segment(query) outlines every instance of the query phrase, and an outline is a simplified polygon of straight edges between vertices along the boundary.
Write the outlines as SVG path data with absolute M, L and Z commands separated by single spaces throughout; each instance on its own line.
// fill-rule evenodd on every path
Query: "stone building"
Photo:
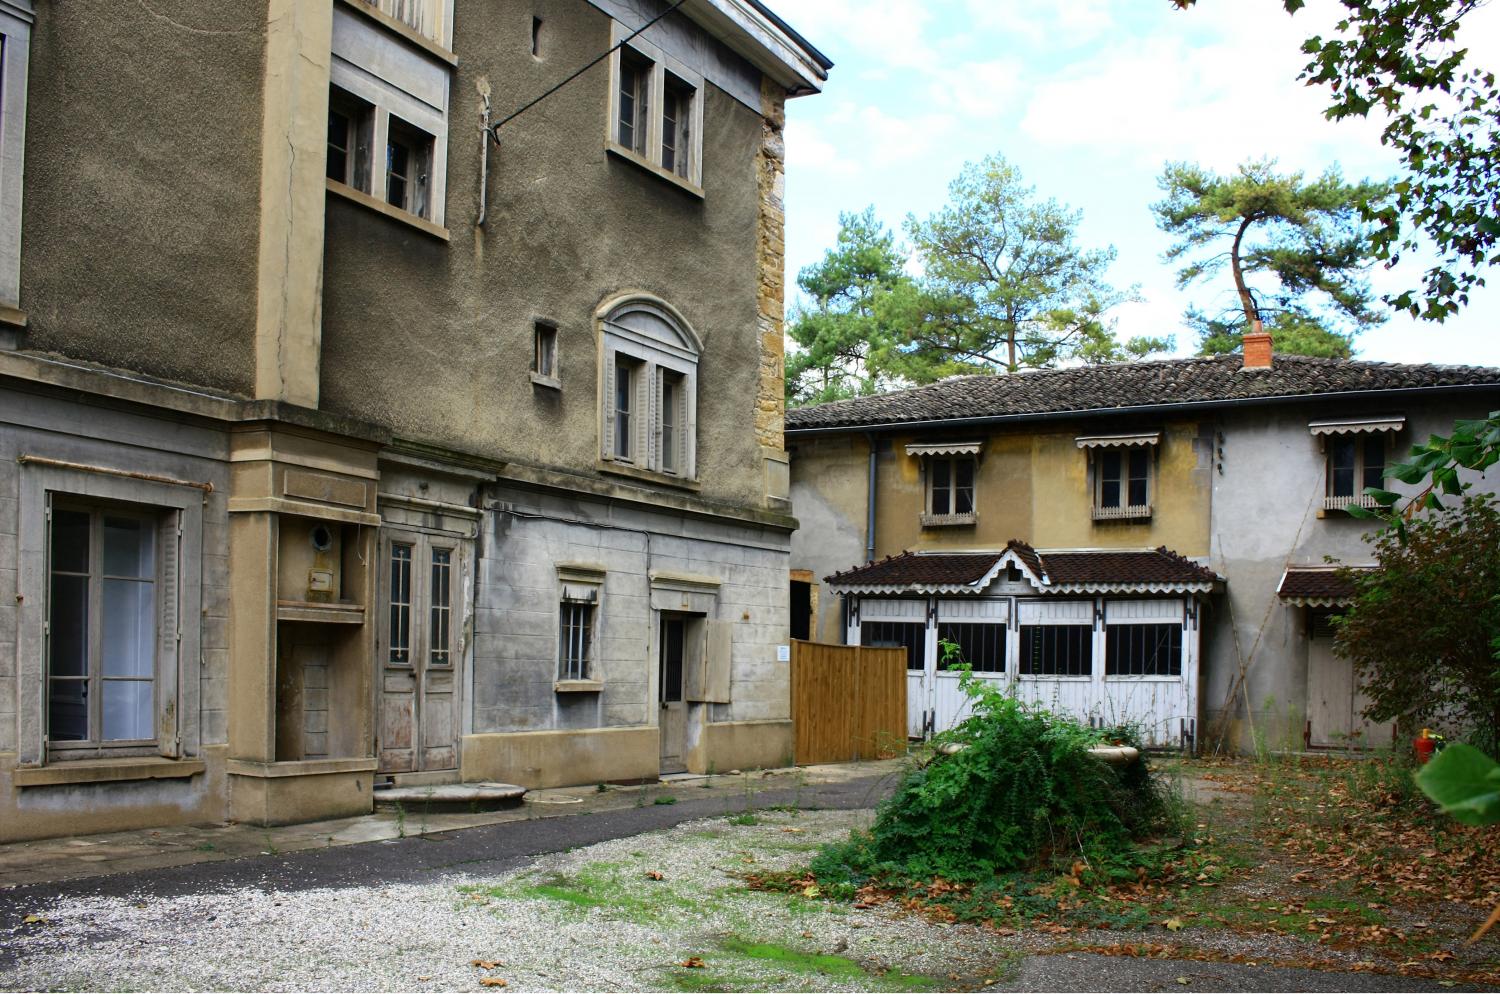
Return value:
M 758 0 L 272 0 L 154 4 L 0 2 L 0 789 L 0 840 L 220 819 L 273 823 L 370 811 L 376 783 L 502 780 L 529 786 L 652 778 L 663 772 L 782 763 L 791 749 L 785 643 L 790 515 L 781 403 L 783 103 L 820 89 L 831 63 Z
M 793 537 L 793 636 L 908 647 L 909 731 L 915 736 L 961 719 L 967 702 L 939 655 L 939 639 L 957 643 L 982 678 L 1005 684 L 1024 697 L 1101 722 L 1133 721 L 1155 745 L 1191 745 L 1219 721 L 1233 743 L 1299 748 L 1389 743 L 1391 728 L 1368 726 L 1349 662 L 1334 656 L 1328 617 L 1348 600 L 1326 559 L 1356 566 L 1369 563 L 1368 523 L 1347 511 L 1414 442 L 1500 407 L 1500 369 L 1318 359 L 1270 353 L 1269 336 L 1247 336 L 1247 354 L 952 378 L 929 386 L 790 411 L 787 431 L 798 530 Z M 1493 492 L 1494 474 L 1474 481 Z

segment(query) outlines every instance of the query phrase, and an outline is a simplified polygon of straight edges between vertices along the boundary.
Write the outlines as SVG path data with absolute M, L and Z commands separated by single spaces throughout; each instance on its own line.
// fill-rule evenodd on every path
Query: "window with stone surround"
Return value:
M 607 308 L 601 316 L 601 468 L 625 472 L 642 472 L 665 481 L 694 481 L 696 477 L 696 384 L 701 342 L 676 312 L 659 300 L 636 297 Z
M 334 4 L 326 176 L 329 191 L 423 228 L 444 225 L 450 89 L 456 62 L 451 52 L 452 0 L 340 0 Z
M 612 52 L 610 62 L 609 128 L 606 147 L 611 151 L 653 172 L 685 185 L 701 196 L 702 162 L 703 79 L 700 75 L 639 36 Z M 616 45 L 632 32 L 617 22 L 612 25 Z
M 597 691 L 602 687 L 596 659 L 605 572 L 601 567 L 573 564 L 560 564 L 556 567 L 559 581 L 556 691 Z

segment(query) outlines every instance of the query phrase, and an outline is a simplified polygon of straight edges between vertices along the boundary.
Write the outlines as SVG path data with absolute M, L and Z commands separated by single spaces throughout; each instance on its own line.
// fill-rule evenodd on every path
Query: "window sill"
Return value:
M 603 682 L 596 680 L 559 680 L 554 683 L 554 692 L 559 693 L 597 693 L 603 691 Z
M 451 240 L 448 229 L 403 210 L 398 209 L 371 195 L 336 180 L 325 178 L 327 192 L 336 195 L 394 220 L 408 225 L 425 234 L 445 242 Z
M 610 140 L 605 146 L 606 152 L 610 155 L 630 163 L 673 185 L 700 200 L 706 199 L 703 188 L 682 178 L 675 173 L 662 168 L 641 155 Z
M 1017 679 L 1023 682 L 1057 682 L 1090 683 L 1095 679 L 1091 676 L 1074 676 L 1022 674 Z
M 628 464 L 607 460 L 600 460 L 597 467 L 601 473 L 625 477 L 636 480 L 643 481 L 695 492 L 701 491 L 701 484 L 696 481 L 656 471 L 637 468 Z
M 418 32 L 404 23 L 358 0 L 341 0 L 343 6 L 361 15 L 391 33 L 443 61 L 453 67 L 457 67 L 458 61 L 454 53 Z
M 9 326 L 18 330 L 25 330 L 28 324 L 28 315 L 19 308 L 4 304 L 0 304 L 0 326 Z
M 534 371 L 530 373 L 530 381 L 533 385 L 559 391 L 561 390 L 561 383 L 558 378 L 541 374 Z
M 934 528 L 972 526 L 977 524 L 977 513 L 959 514 L 941 514 L 921 513 L 919 519 L 920 525 L 924 528 Z
M 1185 678 L 1180 675 L 1176 676 L 1148 675 L 1106 675 L 1105 683 L 1182 683 Z
M 100 759 L 55 762 L 47 766 L 30 768 L 16 768 L 12 773 L 13 784 L 19 788 L 46 786 L 160 779 L 186 779 L 204 772 L 207 764 L 199 759 L 177 760 L 155 757 L 122 759 Z

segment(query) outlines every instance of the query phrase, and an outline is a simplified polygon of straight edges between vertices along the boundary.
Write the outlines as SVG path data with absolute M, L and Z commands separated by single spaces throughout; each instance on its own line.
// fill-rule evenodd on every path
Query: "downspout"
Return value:
M 481 77 L 476 84 L 482 103 L 480 114 L 481 132 L 481 146 L 478 212 L 475 222 L 476 227 L 484 227 L 487 217 L 487 199 L 488 149 L 492 134 L 490 127 L 491 113 L 490 86 L 486 77 Z
M 877 469 L 877 437 L 872 433 L 866 435 L 869 445 L 868 482 L 867 489 L 867 539 L 866 554 L 867 562 L 873 562 L 876 554 L 876 491 Z

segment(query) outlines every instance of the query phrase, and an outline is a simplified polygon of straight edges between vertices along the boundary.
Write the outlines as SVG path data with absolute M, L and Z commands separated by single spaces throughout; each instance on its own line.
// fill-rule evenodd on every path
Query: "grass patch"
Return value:
M 669 805 L 673 805 L 677 803 L 677 799 L 672 796 L 659 796 L 654 799 L 653 804 L 662 806 Z
M 755 815 L 748 812 L 728 818 L 728 824 L 736 826 L 754 826 L 760 824 L 760 819 Z

